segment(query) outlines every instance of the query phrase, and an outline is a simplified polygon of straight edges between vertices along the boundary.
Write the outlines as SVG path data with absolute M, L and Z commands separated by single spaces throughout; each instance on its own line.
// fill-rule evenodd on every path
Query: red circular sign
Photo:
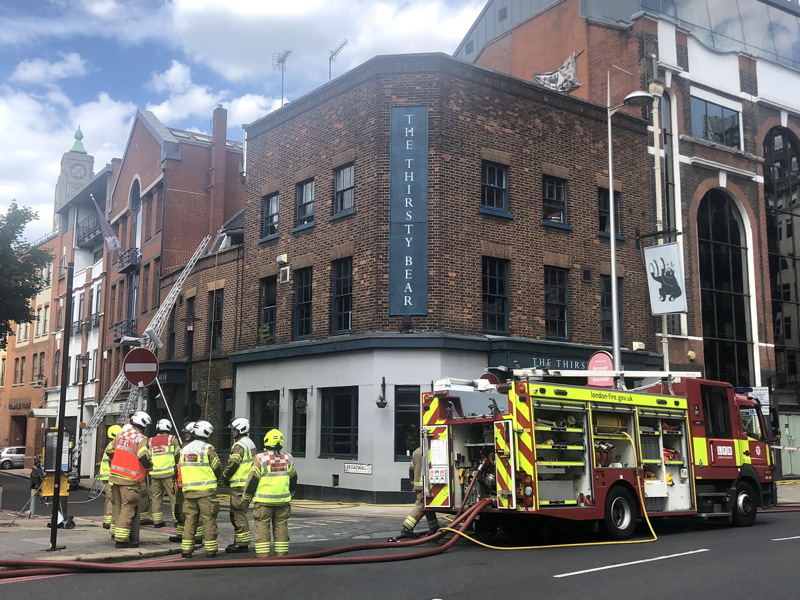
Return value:
M 498 385 L 500 384 L 500 381 L 498 377 L 492 373 L 488 372 L 483 374 L 478 378 L 488 380 L 491 384 Z
M 142 387 L 148 386 L 154 382 L 158 374 L 159 369 L 158 360 L 153 352 L 145 348 L 133 348 L 125 357 L 123 363 L 123 371 L 126 378 L 129 383 Z

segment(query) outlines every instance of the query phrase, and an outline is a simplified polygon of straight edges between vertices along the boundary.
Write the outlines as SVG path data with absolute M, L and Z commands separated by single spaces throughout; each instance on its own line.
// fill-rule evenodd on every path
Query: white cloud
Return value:
M 21 83 L 49 85 L 56 81 L 72 77 L 80 77 L 86 73 L 86 63 L 78 53 L 73 52 L 66 54 L 62 54 L 62 59 L 54 62 L 49 62 L 43 59 L 34 59 L 20 62 L 15 68 L 10 78 L 11 81 Z
M 228 111 L 228 121 L 229 129 L 238 128 L 242 125 L 251 123 L 256 120 L 275 110 L 281 106 L 281 101 L 279 97 L 268 97 L 252 94 L 245 94 L 245 95 L 228 101 L 225 106 Z M 228 136 L 239 140 L 243 138 L 243 133 L 240 131 L 238 136 Z
M 168 70 L 161 73 L 153 73 L 149 86 L 156 92 L 182 93 L 189 89 L 192 84 L 191 79 L 191 68 L 173 59 L 171 66 Z
M 175 41 L 191 59 L 207 66 L 230 82 L 257 82 L 263 85 L 267 79 L 273 88 L 281 78 L 272 65 L 273 54 L 286 50 L 293 51 L 286 64 L 285 85 L 294 97 L 307 93 L 328 79 L 330 52 L 346 38 L 349 42 L 330 69 L 333 75 L 341 74 L 378 54 L 418 52 L 453 52 L 484 5 L 483 0 L 474 0 L 452 6 L 443 0 L 384 1 L 360 0 L 299 1 L 286 3 L 252 1 L 194 0 L 174 0 Z

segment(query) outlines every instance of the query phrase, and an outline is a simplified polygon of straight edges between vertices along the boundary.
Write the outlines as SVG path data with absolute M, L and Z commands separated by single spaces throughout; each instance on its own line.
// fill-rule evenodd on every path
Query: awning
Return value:
M 27 418 L 56 418 L 58 415 L 58 410 L 53 408 L 36 408 L 28 411 Z

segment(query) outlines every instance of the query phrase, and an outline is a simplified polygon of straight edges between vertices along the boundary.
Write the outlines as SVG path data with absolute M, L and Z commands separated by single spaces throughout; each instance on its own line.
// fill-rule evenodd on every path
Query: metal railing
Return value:
M 140 265 L 140 260 L 141 256 L 138 248 L 134 247 L 119 254 L 119 262 L 118 267 L 120 273 L 124 273 L 138 269 Z
M 100 225 L 98 216 L 94 215 L 87 218 L 78 223 L 76 230 L 76 246 L 84 248 L 82 247 L 90 246 L 100 241 L 101 235 Z

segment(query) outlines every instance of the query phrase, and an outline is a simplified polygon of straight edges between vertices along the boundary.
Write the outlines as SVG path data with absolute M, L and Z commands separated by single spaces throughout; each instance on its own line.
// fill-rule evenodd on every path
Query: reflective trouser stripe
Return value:
M 190 539 L 188 540 L 184 539 L 181 543 L 181 552 L 184 554 L 190 554 L 193 552 L 195 544 L 194 540 Z
M 159 523 L 163 522 L 163 513 L 161 512 L 152 512 L 152 519 L 155 523 Z
M 116 527 L 114 532 L 115 540 L 118 542 L 128 542 L 130 537 L 130 529 L 128 528 Z
M 270 551 L 270 542 L 255 542 L 255 551 L 257 555 L 268 555 Z
M 246 542 L 248 545 L 251 540 L 251 534 L 249 530 L 247 532 L 241 533 L 235 533 L 234 538 L 234 542 L 238 545 L 244 545 Z
M 217 552 L 218 550 L 218 542 L 215 538 L 215 540 L 205 541 L 204 544 L 204 548 L 207 553 Z
M 289 542 L 287 541 L 282 542 L 274 541 L 275 550 L 276 554 L 283 554 L 288 553 L 289 547 Z
M 418 520 L 410 516 L 407 516 L 403 522 L 403 526 L 405 529 L 412 530 L 414 529 L 418 521 Z

